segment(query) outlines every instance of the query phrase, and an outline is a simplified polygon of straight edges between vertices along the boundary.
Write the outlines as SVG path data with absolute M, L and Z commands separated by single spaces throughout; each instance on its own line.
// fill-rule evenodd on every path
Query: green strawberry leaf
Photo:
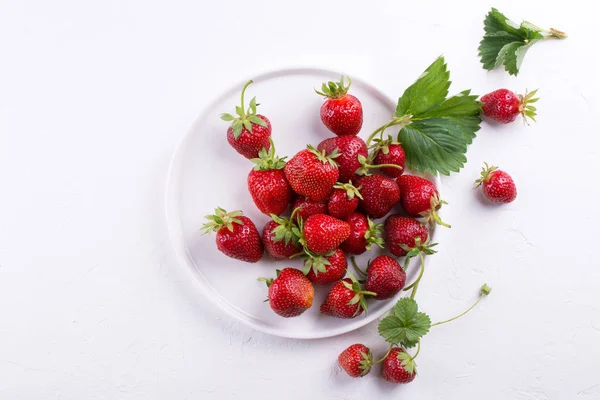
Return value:
M 394 307 L 393 314 L 383 319 L 379 324 L 378 329 L 381 336 L 389 343 L 399 345 L 405 348 L 413 348 L 425 334 L 427 334 L 431 326 L 431 320 L 427 314 L 418 311 L 417 303 L 413 299 L 407 298 L 403 298 L 398 301 Z

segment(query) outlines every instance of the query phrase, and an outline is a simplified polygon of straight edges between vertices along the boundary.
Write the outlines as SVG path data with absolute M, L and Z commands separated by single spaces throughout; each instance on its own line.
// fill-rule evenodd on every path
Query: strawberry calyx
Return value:
M 347 198 L 350 200 L 354 199 L 354 197 L 358 197 L 359 199 L 363 199 L 363 198 L 359 190 L 363 187 L 358 187 L 358 188 L 353 185 L 351 180 L 347 183 L 341 183 L 339 182 L 334 185 L 334 189 L 335 188 L 341 189 L 346 191 Z
M 534 97 L 539 89 L 537 89 L 531 92 L 526 91 L 525 95 L 518 95 L 520 101 L 519 108 L 519 112 L 522 116 L 525 123 L 529 123 L 528 122 L 527 118 L 529 118 L 536 123 L 535 116 L 536 118 L 536 107 L 532 105 L 534 103 L 538 101 L 540 97 Z
M 397 353 L 397 358 L 402 361 L 401 365 L 408 374 L 412 374 L 416 373 L 416 364 L 414 360 L 418 355 L 420 351 L 420 342 L 421 341 L 417 342 L 418 348 L 414 355 L 410 355 L 403 347 L 402 350 L 404 351 Z
M 382 135 L 380 138 L 374 138 L 373 141 L 374 142 L 370 147 L 375 155 L 380 151 L 385 155 L 389 154 L 389 145 L 400 145 L 400 142 L 391 138 L 390 134 L 385 140 Z
M 245 111 L 245 103 L 244 99 L 246 88 L 254 82 L 250 79 L 243 87 L 241 94 L 241 106 L 236 106 L 236 111 L 237 117 L 228 113 L 222 113 L 220 117 L 223 121 L 231 122 L 231 126 L 233 131 L 233 137 L 237 140 L 241 134 L 244 128 L 252 134 L 253 132 L 253 125 L 258 125 L 263 127 L 267 127 L 267 123 L 256 115 L 256 109 L 259 104 L 256 103 L 256 97 L 253 97 L 250 102 L 248 109 Z
M 321 91 L 315 90 L 316 93 L 329 99 L 338 99 L 344 97 L 347 93 L 353 81 L 347 76 L 348 84 L 343 83 L 346 77 L 342 75 L 339 82 L 330 81 L 322 84 Z
M 214 214 L 205 216 L 205 219 L 210 220 L 202 226 L 203 233 L 206 234 L 219 231 L 221 228 L 226 227 L 229 231 L 233 232 L 233 223 L 243 225 L 243 223 L 238 217 L 243 215 L 243 212 L 240 210 L 233 211 L 228 213 L 226 210 L 220 207 L 217 207 Z
M 329 163 L 333 167 L 337 168 L 338 166 L 337 162 L 334 160 L 340 156 L 339 150 L 340 149 L 336 148 L 328 155 L 325 150 L 320 151 L 315 148 L 311 145 L 307 145 L 307 149 L 314 155 L 316 156 L 318 161 L 322 162 L 324 164 Z
M 380 248 L 384 248 L 384 239 L 382 238 L 383 230 L 383 224 L 379 223 L 375 223 L 367 216 L 368 228 L 366 232 L 365 231 L 364 237 L 367 241 L 366 250 L 370 251 L 373 245 L 379 246 Z
M 355 275 L 348 271 L 348 275 L 352 283 L 342 281 L 343 284 L 347 289 L 352 290 L 355 294 L 353 298 L 348 302 L 348 305 L 353 305 L 358 303 L 359 305 L 355 311 L 354 316 L 358 315 L 358 314 L 361 309 L 367 314 L 368 310 L 365 296 L 376 296 L 377 294 L 373 292 L 364 290 Z
M 481 176 L 481 178 L 476 180 L 475 183 L 476 184 L 475 188 L 477 188 L 483 184 L 484 183 L 488 182 L 491 176 L 492 172 L 496 171 L 499 168 L 496 166 L 491 166 L 491 167 L 486 163 L 488 162 L 484 162 L 484 167 L 482 167 Z
M 270 286 L 276 278 L 270 278 L 260 277 L 256 279 L 259 281 L 264 281 L 267 287 L 271 287 Z M 276 270 L 276 277 L 279 277 L 281 270 L 277 269 Z M 268 299 L 267 300 L 268 302 Z
M 318 255 L 311 251 L 305 248 L 301 256 L 304 260 L 304 264 L 302 272 L 306 275 L 312 270 L 316 277 L 320 273 L 325 273 L 327 269 L 327 266 L 331 265 L 330 261 L 325 257 L 330 257 L 336 253 L 332 251 L 324 255 Z
M 419 214 L 424 218 L 424 222 L 432 226 L 435 224 L 441 225 L 448 228 L 452 226 L 442 221 L 437 211 L 440 209 L 443 204 L 449 204 L 445 201 L 440 199 L 438 194 L 436 193 L 430 197 L 430 209 L 422 212 Z
M 360 354 L 362 358 L 360 362 L 359 363 L 360 375 L 361 377 L 367 375 L 370 371 L 373 364 L 373 356 L 371 350 L 367 350 L 369 351 L 366 353 L 362 351 L 361 350 Z
M 285 167 L 287 157 L 278 158 L 275 154 L 275 147 L 273 142 L 270 137 L 269 140 L 271 145 L 268 151 L 263 147 L 258 154 L 258 158 L 252 158 L 250 161 L 256 164 L 253 169 L 259 171 L 265 171 L 281 169 Z
M 276 222 L 279 225 L 272 230 L 273 242 L 277 242 L 284 241 L 286 247 L 291 241 L 295 247 L 299 245 L 300 236 L 298 236 L 297 225 L 294 221 L 293 216 L 297 210 L 296 208 L 290 217 L 281 217 L 274 214 L 270 214 L 272 220 Z
M 430 239 L 429 236 L 424 243 L 421 243 L 421 238 L 417 235 L 414 240 L 416 245 L 412 248 L 400 243 L 400 247 L 407 252 L 403 266 L 403 270 L 407 270 L 410 261 L 414 256 L 419 256 L 421 262 L 419 274 L 413 283 L 405 287 L 404 292 L 412 289 L 410 298 L 414 300 L 420 281 L 423 276 L 425 268 L 425 262 L 424 255 L 434 255 L 437 251 L 431 248 L 437 245 L 437 243 L 430 243 Z

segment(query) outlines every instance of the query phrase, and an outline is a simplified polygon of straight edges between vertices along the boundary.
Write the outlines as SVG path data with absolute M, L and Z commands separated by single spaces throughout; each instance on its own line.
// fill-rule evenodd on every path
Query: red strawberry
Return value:
M 202 228 L 206 234 L 212 231 L 217 232 L 216 238 L 217 248 L 226 255 L 232 258 L 253 263 L 258 261 L 263 257 L 264 249 L 259 234 L 253 222 L 248 218 L 243 215 L 242 211 L 236 211 L 228 213 L 220 207 L 215 209 L 215 214 L 204 217 L 209 220 Z
M 369 348 L 362 344 L 353 344 L 343 351 L 338 357 L 338 362 L 342 369 L 348 373 L 352 377 L 361 377 L 367 375 L 370 371 L 373 361 L 373 357 Z
M 384 236 L 386 246 L 392 254 L 399 257 L 404 256 L 412 249 L 424 246 L 428 243 L 429 233 L 427 226 L 412 218 L 404 217 L 398 214 L 394 214 L 389 216 L 386 220 L 384 226 Z
M 324 151 L 328 154 L 332 154 L 337 149 L 339 155 L 336 159 L 339 171 L 339 182 L 347 182 L 358 178 L 356 171 L 362 167 L 358 157 L 361 156 L 367 159 L 368 155 L 368 149 L 365 143 L 360 137 L 354 136 L 343 136 L 323 140 L 318 146 L 318 151 Z
M 299 316 L 305 311 L 312 306 L 314 295 L 314 288 L 312 284 L 301 271 L 293 268 L 285 268 L 281 271 L 277 270 L 277 277 L 273 279 L 258 278 L 264 280 L 268 287 L 268 297 L 271 308 L 277 314 L 286 318 Z
M 297 221 L 300 217 L 304 221 L 312 215 L 319 214 L 325 214 L 327 211 L 327 200 L 313 201 L 306 197 L 303 196 L 296 199 L 293 204 L 292 209 L 296 211 L 295 216 Z
M 383 239 L 380 237 L 382 232 L 382 224 L 375 224 L 363 214 L 359 212 L 353 212 L 345 221 L 350 225 L 350 236 L 340 246 L 346 253 L 359 255 L 370 249 L 373 244 L 383 248 Z
M 339 82 L 333 82 L 323 83 L 321 91 L 317 91 L 317 93 L 328 98 L 321 107 L 320 114 L 322 122 L 337 136 L 352 135 L 357 135 L 362 126 L 363 120 L 363 112 L 361 103 L 356 97 L 347 93 L 352 81 L 348 77 L 348 86 L 344 85 L 344 76 L 342 76 Z
M 361 199 L 362 197 L 358 189 L 350 183 L 339 183 L 335 185 L 327 204 L 329 215 L 342 220 L 346 218 L 356 210 L 358 206 L 360 197 Z
M 518 95 L 511 91 L 506 89 L 498 89 L 481 97 L 481 101 L 483 102 L 482 109 L 485 116 L 499 123 L 506 124 L 514 121 L 518 115 L 522 115 L 525 121 L 528 117 L 535 121 L 536 112 L 536 108 L 530 104 L 537 102 L 540 98 L 534 98 L 537 90 L 522 95 Z
M 239 153 L 249 159 L 256 158 L 260 150 L 264 148 L 268 150 L 270 146 L 271 126 L 270 121 L 265 117 L 256 113 L 256 98 L 253 98 L 247 111 L 245 111 L 244 96 L 246 88 L 253 82 L 250 80 L 243 86 L 241 97 L 241 106 L 236 106 L 236 111 L 237 117 L 227 113 L 221 114 L 221 119 L 232 123 L 227 132 L 227 139 L 230 145 Z
M 416 376 L 416 366 L 412 357 L 400 348 L 394 346 L 390 351 L 382 363 L 382 368 L 381 373 L 384 380 L 393 383 L 410 383 Z
M 345 222 L 330 216 L 323 214 L 317 214 L 309 217 L 303 225 L 302 232 L 303 237 L 302 241 L 309 250 L 317 254 L 324 255 L 334 250 L 350 236 L 350 226 Z
M 347 268 L 347 261 L 344 252 L 340 249 L 336 249 L 331 255 L 323 256 L 307 254 L 303 271 L 311 282 L 315 284 L 327 284 L 335 282 L 341 279 L 345 276 Z
M 368 266 L 367 277 L 365 284 L 365 289 L 369 291 L 377 293 L 375 299 L 387 299 L 393 297 L 403 289 L 406 281 L 406 274 L 403 268 L 392 258 L 386 255 L 380 255 L 371 261 Z
M 283 169 L 285 165 L 285 157 L 281 159 L 275 156 L 275 148 L 272 142 L 269 151 L 263 148 L 259 153 L 259 157 L 251 160 L 257 164 L 250 172 L 248 176 L 248 188 L 255 204 L 261 212 L 268 215 L 272 214 L 279 215 L 287 209 L 288 205 L 291 200 L 293 192 L 286 179 Z
M 406 158 L 405 153 L 400 143 L 393 141 L 390 136 L 388 139 L 383 141 L 379 140 L 376 140 L 377 144 L 374 150 L 375 156 L 373 160 L 374 164 L 379 166 L 386 165 L 394 165 L 402 168 L 401 169 L 392 167 L 382 167 L 381 171 L 387 175 L 396 178 L 402 175 L 404 171 Z
M 317 201 L 327 198 L 332 188 L 337 181 L 339 174 L 336 162 L 333 159 L 339 156 L 335 151 L 326 157 L 325 151 L 319 152 L 310 145 L 306 148 L 298 153 L 288 161 L 284 169 L 285 174 L 288 181 L 295 192 L 308 197 L 312 200 Z
M 273 258 L 278 259 L 287 259 L 303 250 L 301 245 L 300 245 L 298 236 L 293 232 L 294 228 L 298 229 L 293 221 L 293 216 L 289 218 L 272 215 L 272 220 L 267 223 L 263 228 L 262 237 L 263 242 L 268 254 Z
M 320 309 L 321 313 L 331 316 L 341 318 L 353 318 L 361 314 L 362 312 L 367 310 L 365 295 L 375 295 L 375 293 L 364 291 L 354 276 L 350 274 L 350 278 L 346 278 L 335 283 L 332 287 Z
M 401 197 L 400 201 L 404 210 L 409 216 L 416 217 L 425 217 L 425 222 L 431 224 L 436 223 L 447 227 L 451 227 L 441 220 L 437 212 L 442 204 L 448 204 L 439 198 L 439 194 L 434 184 L 430 181 L 422 177 L 410 175 L 404 175 L 396 179 L 401 191 Z
M 489 167 L 487 163 L 483 163 L 486 165 L 482 170 L 480 179 L 476 181 L 478 187 L 483 185 L 483 193 L 491 202 L 500 203 L 509 203 L 515 200 L 517 195 L 517 188 L 511 176 L 504 171 L 500 170 L 495 166 Z
M 360 177 L 356 184 L 361 187 L 360 192 L 363 198 L 360 201 L 360 208 L 369 216 L 376 219 L 383 217 L 397 204 L 401 196 L 401 191 L 395 180 L 379 175 L 371 175 Z

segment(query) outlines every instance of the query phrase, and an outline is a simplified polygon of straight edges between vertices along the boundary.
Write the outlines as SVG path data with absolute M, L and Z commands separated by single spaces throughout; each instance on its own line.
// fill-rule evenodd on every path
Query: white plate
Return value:
M 275 315 L 266 302 L 267 289 L 264 283 L 257 281 L 257 277 L 274 277 L 275 269 L 289 266 L 301 268 L 301 260 L 273 262 L 266 255 L 259 263 L 251 264 L 230 259 L 216 249 L 214 235 L 203 236 L 198 230 L 204 222 L 204 215 L 212 213 L 217 205 L 229 211 L 240 209 L 253 220 L 260 232 L 269 218 L 258 211 L 247 190 L 247 176 L 253 165 L 230 147 L 226 139 L 227 123 L 220 120 L 219 115 L 224 112 L 234 113 L 243 83 L 239 83 L 210 104 L 202 113 L 185 137 L 174 155 L 169 172 L 166 197 L 167 221 L 173 245 L 181 261 L 194 275 L 202 292 L 227 314 L 258 330 L 275 335 L 294 338 L 321 338 L 342 334 L 359 328 L 378 318 L 393 306 L 402 293 L 395 298 L 385 301 L 370 300 L 368 314 L 345 320 L 320 315 L 319 308 L 330 286 L 317 285 L 312 308 L 299 317 L 286 319 Z M 312 90 L 325 81 L 339 80 L 340 74 L 332 71 L 317 69 L 288 69 L 269 73 L 253 78 L 254 82 L 247 90 L 246 101 L 255 96 L 260 104 L 258 112 L 268 117 L 272 124 L 272 135 L 278 155 L 290 157 L 310 143 L 316 146 L 323 139 L 333 136 L 320 122 L 319 109 L 324 100 Z M 395 110 L 395 102 L 367 83 L 353 77 L 351 92 L 362 101 L 364 112 L 364 121 L 360 136 L 364 139 L 376 128 L 389 121 Z M 414 259 L 409 269 L 408 279 L 412 281 L 418 268 Z M 372 252 L 358 258 L 362 266 L 376 253 Z

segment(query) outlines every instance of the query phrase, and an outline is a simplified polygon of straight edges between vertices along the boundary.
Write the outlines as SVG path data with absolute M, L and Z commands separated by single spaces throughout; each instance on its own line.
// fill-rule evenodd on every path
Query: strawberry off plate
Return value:
M 276 268 L 292 267 L 301 268 L 302 260 L 271 261 L 266 253 L 260 262 L 252 264 L 228 258 L 217 250 L 214 235 L 202 235 L 199 229 L 205 221 L 203 217 L 219 206 L 229 211 L 243 210 L 245 215 L 252 219 L 260 232 L 270 218 L 258 211 L 247 189 L 247 176 L 253 164 L 232 149 L 226 141 L 227 123 L 220 120 L 219 115 L 224 112 L 232 112 L 238 103 L 243 81 L 209 104 L 192 126 L 174 155 L 169 172 L 166 197 L 167 222 L 171 239 L 180 261 L 193 275 L 201 292 L 225 313 L 260 331 L 279 336 L 297 338 L 321 338 L 337 335 L 354 330 L 375 320 L 391 308 L 403 293 L 392 299 L 380 301 L 369 299 L 369 313 L 352 319 L 339 319 L 321 315 L 318 310 L 331 285 L 316 285 L 313 307 L 299 317 L 286 319 L 275 314 L 266 302 L 267 290 L 264 282 L 256 281 L 258 277 L 274 277 Z M 312 90 L 326 81 L 339 80 L 340 73 L 319 69 L 287 69 L 252 77 L 254 84 L 247 89 L 246 99 L 256 96 L 260 104 L 258 112 L 268 117 L 272 124 L 272 135 L 278 155 L 291 157 L 309 143 L 316 146 L 320 141 L 334 135 L 320 122 L 319 111 L 323 99 Z M 375 88 L 353 76 L 350 92 L 361 100 L 364 110 L 364 122 L 360 135 L 363 139 L 393 116 L 396 103 Z M 368 259 L 376 256 L 381 251 L 375 250 L 358 257 L 359 265 L 365 266 Z M 418 269 L 417 260 L 413 260 L 409 268 L 407 282 L 412 282 Z M 397 128 L 390 128 L 390 134 L 397 134 Z M 439 181 L 434 181 L 439 190 Z

